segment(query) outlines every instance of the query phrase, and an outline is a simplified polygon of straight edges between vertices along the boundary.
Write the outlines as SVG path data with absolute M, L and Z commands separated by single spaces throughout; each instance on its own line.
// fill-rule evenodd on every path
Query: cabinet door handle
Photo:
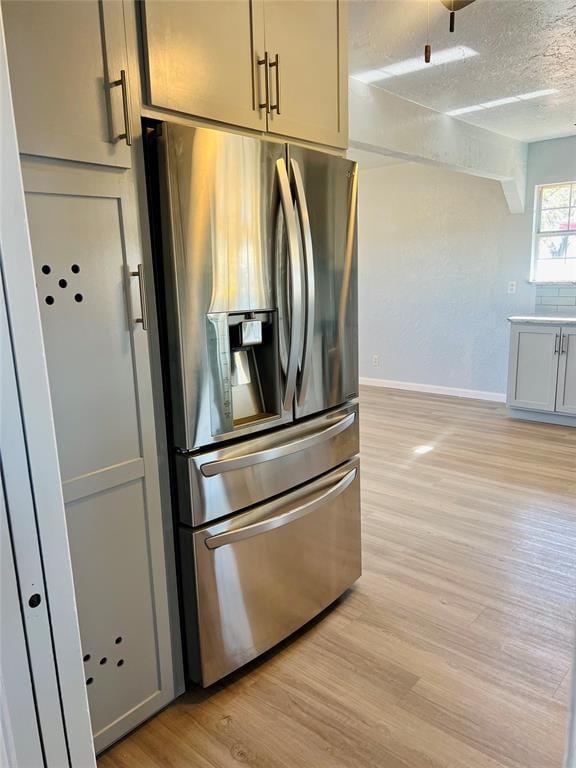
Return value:
M 554 353 L 555 355 L 559 353 L 560 349 L 560 334 L 556 333 L 555 336 Z
M 562 354 L 566 354 L 568 350 L 568 335 L 564 333 L 562 333 L 562 337 L 560 353 Z
M 275 109 L 278 115 L 282 114 L 281 113 L 280 108 L 280 87 L 279 64 L 279 56 L 276 52 L 275 56 L 274 61 L 270 62 L 268 66 L 269 69 L 275 68 L 275 73 L 276 99 L 274 104 L 270 104 L 270 113 Z
M 130 271 L 129 274 L 132 277 L 138 277 L 141 308 L 141 318 L 134 318 L 134 322 L 142 324 L 143 330 L 148 331 L 148 311 L 146 297 L 144 275 L 143 265 L 139 264 L 136 271 Z
M 126 72 L 123 68 L 120 72 L 120 79 L 110 82 L 110 87 L 121 87 L 122 95 L 125 132 L 118 135 L 118 139 L 125 139 L 127 146 L 132 146 L 132 135 L 130 123 L 129 104 L 127 86 Z
M 265 99 L 263 103 L 259 101 L 258 106 L 259 110 L 265 109 L 267 114 L 270 114 L 269 82 L 269 56 L 267 51 L 266 51 L 263 59 L 257 58 L 257 63 L 258 67 L 264 66 L 265 90 Z M 259 87 L 258 95 L 260 98 L 260 76 L 258 79 L 258 89 Z

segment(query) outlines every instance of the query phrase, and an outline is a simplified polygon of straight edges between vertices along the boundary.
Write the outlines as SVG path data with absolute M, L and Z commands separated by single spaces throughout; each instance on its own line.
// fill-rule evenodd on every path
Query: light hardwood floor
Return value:
M 501 405 L 431 395 L 365 388 L 361 397 L 364 546 L 364 574 L 352 592 L 289 643 L 212 690 L 189 693 L 99 758 L 99 768 L 230 768 L 239 764 L 262 768 L 561 768 L 576 592 L 576 429 L 508 420 Z M 428 453 L 415 453 L 417 446 L 433 446 Z

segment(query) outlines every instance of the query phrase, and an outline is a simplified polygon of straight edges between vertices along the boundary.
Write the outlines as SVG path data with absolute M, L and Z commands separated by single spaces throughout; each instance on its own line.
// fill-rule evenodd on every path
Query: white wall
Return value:
M 535 286 L 528 283 L 530 266 L 534 184 L 576 178 L 576 137 L 532 144 L 529 148 L 527 205 L 525 214 L 510 214 L 500 183 L 432 166 L 411 163 L 360 171 L 359 200 L 360 373 L 362 377 L 504 394 L 506 386 L 508 330 L 507 317 L 511 314 L 532 314 L 535 310 Z M 507 294 L 508 281 L 517 281 L 517 294 Z M 372 366 L 372 355 L 380 355 L 380 366 Z
M 394 167 L 361 171 L 359 189 L 359 246 L 360 376 L 499 393 L 505 392 L 507 332 L 506 316 L 533 311 L 535 289 L 526 283 L 530 254 L 520 241 L 524 216 L 510 214 L 500 183 L 424 165 L 408 164 Z M 507 295 L 507 282 L 517 280 L 517 294 Z M 380 367 L 372 366 L 372 354 L 381 355 Z

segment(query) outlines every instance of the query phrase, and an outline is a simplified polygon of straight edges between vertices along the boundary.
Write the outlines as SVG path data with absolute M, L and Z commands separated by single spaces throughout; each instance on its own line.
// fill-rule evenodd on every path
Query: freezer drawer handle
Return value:
M 355 421 L 357 413 L 351 413 L 328 427 L 307 437 L 301 438 L 284 444 L 260 451 L 248 453 L 241 456 L 206 463 L 201 466 L 201 473 L 206 477 L 216 476 L 221 474 L 279 458 L 308 449 L 348 429 Z
M 315 498 L 289 511 L 262 521 L 244 526 L 235 530 L 215 535 L 205 539 L 206 548 L 213 549 L 274 530 L 297 520 L 311 513 L 328 501 L 341 494 L 353 481 L 357 474 L 357 469 L 355 468 L 346 473 L 337 483 Z M 277 504 L 282 505 L 282 499 Z

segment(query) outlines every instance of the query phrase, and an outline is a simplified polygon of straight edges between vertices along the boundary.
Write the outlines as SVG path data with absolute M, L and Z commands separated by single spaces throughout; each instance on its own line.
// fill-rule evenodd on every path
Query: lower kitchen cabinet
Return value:
M 507 404 L 510 408 L 570 415 L 576 415 L 576 318 L 574 324 L 558 322 L 516 321 L 512 320 L 510 342 L 510 351 Z
M 142 324 L 144 294 L 139 291 L 138 265 L 140 254 L 132 176 L 127 172 L 24 159 L 23 174 L 57 439 L 89 700 L 96 750 L 102 749 L 171 701 L 174 693 L 167 586 L 147 336 Z
M 576 323 L 575 325 L 562 327 L 559 363 L 556 409 L 559 413 L 571 414 L 576 416 Z
M 508 406 L 546 411 L 555 411 L 559 337 L 561 330 L 560 326 L 526 324 L 524 325 L 512 325 L 510 347 L 510 361 L 508 387 Z

